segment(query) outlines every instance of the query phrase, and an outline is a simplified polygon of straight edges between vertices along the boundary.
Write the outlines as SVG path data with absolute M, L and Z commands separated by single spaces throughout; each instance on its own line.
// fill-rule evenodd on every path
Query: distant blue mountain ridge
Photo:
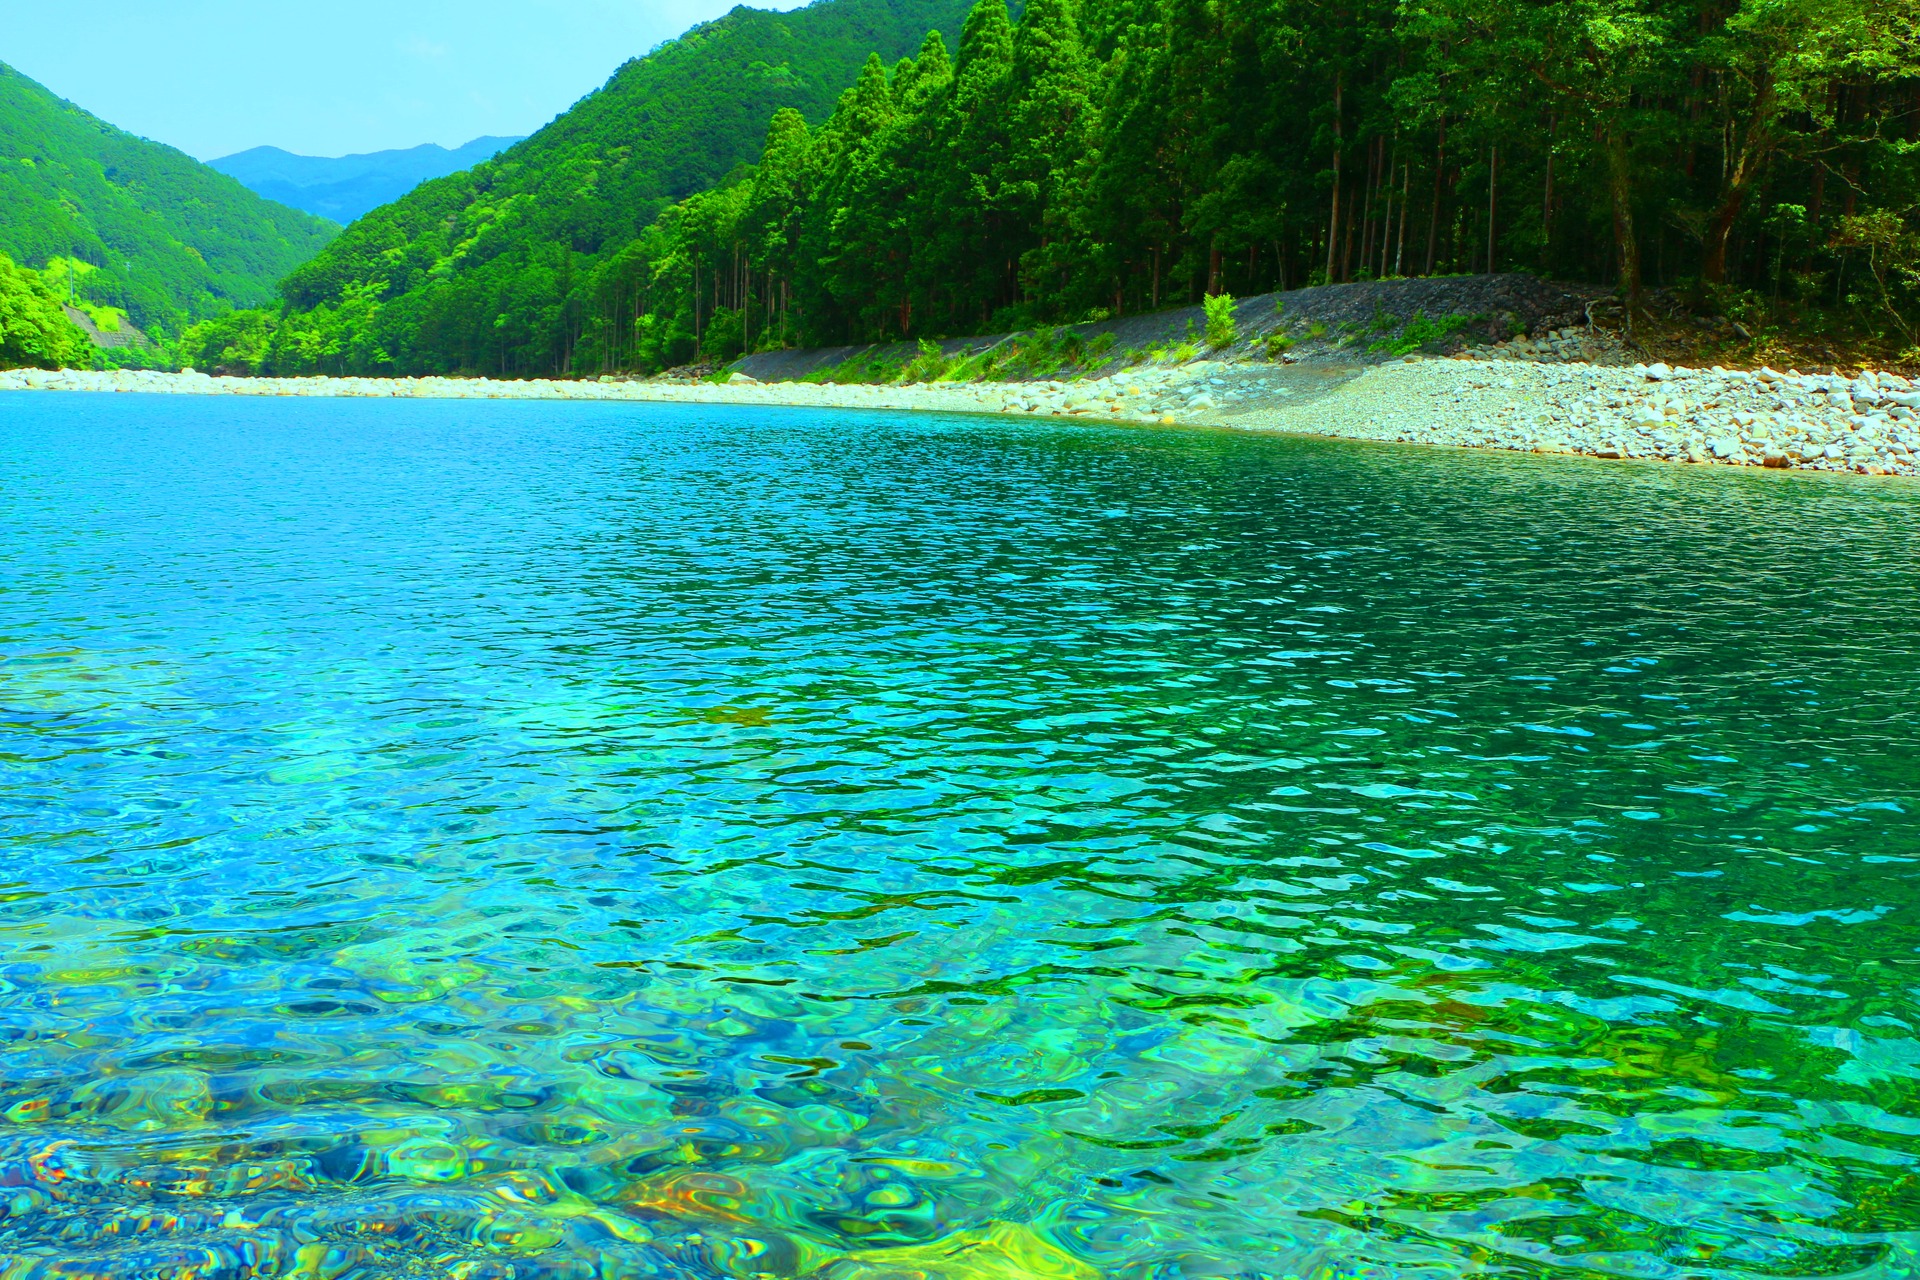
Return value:
M 258 147 L 208 162 L 210 167 L 232 177 L 261 197 L 344 224 L 402 196 L 422 182 L 470 168 L 521 140 L 517 137 L 482 136 L 451 150 L 436 144 L 331 158 L 299 155 L 271 146 Z

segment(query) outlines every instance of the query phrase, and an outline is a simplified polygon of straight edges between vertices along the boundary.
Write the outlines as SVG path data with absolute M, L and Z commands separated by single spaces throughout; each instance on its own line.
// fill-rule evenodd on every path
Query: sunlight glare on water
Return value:
M 10 395 L 0 416 L 0 1276 L 37 1277 L 939 1278 L 1912 1276 L 1920 1272 L 1920 824 L 1920 486 L 1076 424 L 727 408 Z

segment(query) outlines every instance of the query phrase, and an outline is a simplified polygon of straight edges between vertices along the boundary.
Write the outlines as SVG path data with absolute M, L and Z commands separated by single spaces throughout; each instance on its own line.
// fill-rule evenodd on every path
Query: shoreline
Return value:
M 0 370 L 0 389 L 290 397 L 559 400 L 623 403 L 718 404 L 976 413 L 1169 425 L 1201 425 L 1376 441 L 1879 475 L 1920 476 L 1920 389 L 1900 375 L 1864 373 L 1857 377 L 1754 371 L 1417 357 L 1363 368 L 1202 360 L 1176 365 L 1139 365 L 1085 381 L 900 384 L 762 383 L 738 374 L 729 383 L 605 380 L 500 380 L 449 378 L 216 377 L 196 372 Z

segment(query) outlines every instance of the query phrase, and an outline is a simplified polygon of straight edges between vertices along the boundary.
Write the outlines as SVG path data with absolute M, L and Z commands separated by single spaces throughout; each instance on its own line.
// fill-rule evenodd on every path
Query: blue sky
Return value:
M 207 160 L 266 143 L 304 154 L 333 155 L 437 142 L 451 147 L 476 136 L 527 134 L 603 82 L 621 62 L 733 6 L 728 0 L 222 0 L 0 0 L 0 59 L 108 122 Z M 795 0 L 758 0 L 754 7 L 791 9 Z

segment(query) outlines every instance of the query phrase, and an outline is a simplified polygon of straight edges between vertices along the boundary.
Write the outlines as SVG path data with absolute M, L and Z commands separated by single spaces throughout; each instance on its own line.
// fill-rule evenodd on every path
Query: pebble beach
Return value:
M 1376 366 L 1311 405 L 1260 407 L 1237 418 L 1234 424 L 1374 440 L 1679 462 L 1908 476 L 1920 474 L 1920 391 L 1898 374 L 1866 372 L 1854 378 L 1793 372 L 1673 368 L 1660 364 L 1627 367 L 1439 360 Z
M 756 381 L 737 373 L 729 383 L 661 380 L 498 380 L 463 378 L 216 377 L 197 372 L 12 370 L 0 372 L 0 390 L 264 396 L 564 400 L 800 406 L 1004 414 L 1219 426 L 1382 441 L 1693 463 L 1909 476 L 1920 474 L 1920 390 L 1900 375 L 1869 371 L 1855 375 L 1545 361 L 1417 357 L 1360 369 L 1210 360 L 1139 366 L 1084 380 L 880 385 Z

